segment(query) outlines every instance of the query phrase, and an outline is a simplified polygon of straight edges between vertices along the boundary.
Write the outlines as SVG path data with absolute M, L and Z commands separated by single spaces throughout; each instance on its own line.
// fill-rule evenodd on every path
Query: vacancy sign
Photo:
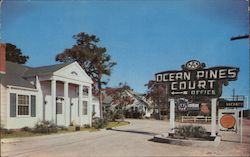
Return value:
M 220 131 L 228 131 L 237 132 L 238 120 L 238 112 L 237 110 L 229 109 L 221 109 L 223 110 L 219 110 L 219 127 Z
M 220 97 L 222 93 L 222 89 L 223 85 L 228 85 L 228 81 L 232 81 L 237 80 L 238 73 L 240 68 L 232 67 L 222 66 L 207 68 L 205 68 L 205 63 L 201 63 L 196 60 L 192 60 L 183 65 L 182 66 L 182 71 L 175 71 L 175 70 L 156 73 L 155 76 L 156 82 L 165 82 L 167 85 L 167 93 L 170 98 L 183 97 L 198 96 L 205 97 L 216 98 Z

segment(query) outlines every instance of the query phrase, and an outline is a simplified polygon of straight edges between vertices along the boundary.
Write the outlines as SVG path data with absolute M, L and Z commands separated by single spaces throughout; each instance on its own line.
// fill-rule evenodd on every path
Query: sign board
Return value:
M 178 106 L 178 110 L 183 112 L 187 111 L 188 106 L 187 105 L 186 103 L 179 103 Z
M 193 103 L 189 103 L 188 106 L 188 110 L 197 111 L 200 109 L 199 106 L 199 104 Z
M 229 109 L 222 109 L 220 110 L 219 111 L 219 127 L 220 131 L 228 131 L 237 132 L 238 120 L 239 117 L 238 112 L 237 110 Z
M 200 111 L 206 114 L 208 114 L 210 111 L 208 107 L 208 104 L 206 103 L 201 103 Z
M 177 107 L 178 111 L 183 112 L 189 111 L 188 110 L 188 100 L 181 98 L 179 99 L 177 99 L 175 103 L 175 104 Z
M 238 73 L 240 68 L 232 67 L 222 66 L 207 68 L 205 70 L 205 63 L 201 63 L 196 60 L 192 60 L 183 65 L 181 71 L 175 71 L 175 70 L 156 73 L 155 76 L 156 82 L 165 82 L 167 85 L 167 93 L 170 98 L 195 96 L 204 97 L 217 98 L 221 96 L 222 92 L 222 85 L 228 85 L 228 81 L 232 81 L 237 80 Z
M 231 101 L 223 100 L 219 100 L 219 106 L 222 107 L 230 107 L 228 108 L 233 107 L 231 108 L 240 107 L 244 107 L 244 101 Z

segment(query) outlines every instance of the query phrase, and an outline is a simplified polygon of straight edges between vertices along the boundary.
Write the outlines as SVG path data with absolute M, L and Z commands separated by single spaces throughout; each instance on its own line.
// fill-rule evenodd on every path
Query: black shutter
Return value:
M 36 117 L 36 96 L 32 95 L 31 96 L 31 117 Z
M 16 117 L 16 94 L 14 93 L 10 93 L 10 117 Z

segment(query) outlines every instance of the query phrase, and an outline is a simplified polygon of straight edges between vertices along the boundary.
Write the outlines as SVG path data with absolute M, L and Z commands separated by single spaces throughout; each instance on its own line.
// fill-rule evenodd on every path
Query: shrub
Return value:
M 126 110 L 125 116 L 127 117 L 125 118 L 131 118 L 142 119 L 145 114 L 143 111 L 139 111 L 137 110 L 133 111 L 129 110 Z
M 183 126 L 176 127 L 175 130 L 176 130 L 175 135 L 185 137 L 183 138 L 190 137 L 194 137 L 198 138 L 206 136 L 206 129 L 204 127 L 200 126 L 187 125 L 183 125 Z
M 61 129 L 63 131 L 68 131 L 68 128 L 64 126 L 58 126 L 58 129 Z
M 107 121 L 98 117 L 94 117 L 92 120 L 92 126 L 97 129 L 103 128 L 107 125 Z
M 0 133 L 3 134 L 11 134 L 15 131 L 12 129 L 0 128 Z
M 124 115 L 118 112 L 117 112 L 114 114 L 113 121 L 116 121 L 118 119 L 124 120 Z
M 105 113 L 105 116 L 104 116 L 106 120 L 111 121 L 116 121 L 118 119 L 122 119 L 123 120 L 125 118 L 121 110 L 115 109 L 117 110 L 111 111 L 111 110 Z
M 75 127 L 75 131 L 80 131 L 80 126 L 78 125 L 76 126 Z
M 21 127 L 21 131 L 31 132 L 32 130 L 32 129 L 26 126 L 22 128 Z
M 90 128 L 90 125 L 88 124 L 84 124 L 84 126 L 82 127 L 86 128 Z
M 56 133 L 58 131 L 56 125 L 48 121 L 40 121 L 42 122 L 38 122 L 35 127 L 34 130 L 35 133 L 45 133 L 43 134 Z

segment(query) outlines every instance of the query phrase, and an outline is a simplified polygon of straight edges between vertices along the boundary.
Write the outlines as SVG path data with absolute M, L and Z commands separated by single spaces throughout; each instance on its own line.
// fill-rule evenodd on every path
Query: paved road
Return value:
M 245 121 L 243 144 L 239 143 L 239 135 L 233 133 L 223 134 L 222 141 L 218 147 L 200 147 L 184 146 L 172 145 L 161 143 L 156 143 L 151 141 L 153 135 L 166 132 L 168 128 L 168 121 L 146 120 L 128 120 L 132 123 L 128 126 L 119 127 L 114 130 L 103 130 L 96 132 L 79 132 L 57 135 L 53 135 L 19 139 L 20 141 L 1 144 L 1 148 L 2 156 L 15 156 L 19 157 L 24 156 L 32 157 L 57 156 L 82 156 L 86 157 L 104 156 L 108 157 L 117 156 L 187 156 L 250 156 L 250 121 Z M 209 125 L 205 125 L 209 130 Z

